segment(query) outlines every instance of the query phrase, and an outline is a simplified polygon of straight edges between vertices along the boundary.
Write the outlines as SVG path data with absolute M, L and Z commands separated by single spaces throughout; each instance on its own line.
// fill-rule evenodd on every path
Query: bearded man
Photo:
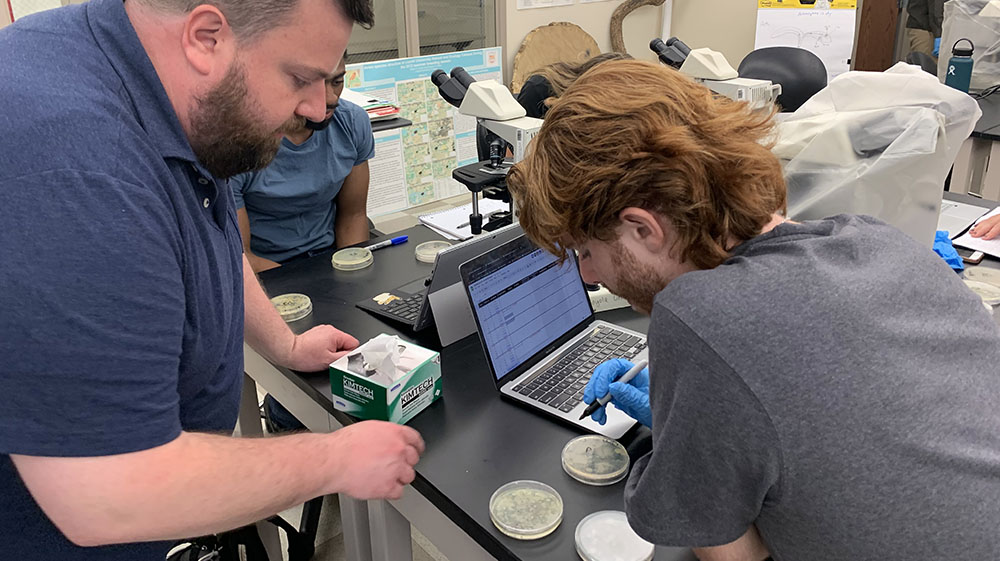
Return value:
M 411 479 L 424 443 L 413 429 L 387 423 L 360 423 L 328 435 L 302 434 L 263 440 L 232 439 L 242 382 L 244 340 L 273 362 L 304 371 L 319 371 L 358 342 L 327 324 L 294 336 L 271 305 L 243 254 L 234 200 L 225 178 L 267 166 L 286 132 L 326 117 L 325 81 L 334 77 L 354 23 L 372 25 L 370 0 L 95 0 L 26 17 L 0 32 L 0 263 L 0 310 L 0 397 L 0 539 L 5 558 L 25 560 L 163 560 L 171 540 L 242 526 L 319 495 L 343 492 L 362 499 L 398 497 Z

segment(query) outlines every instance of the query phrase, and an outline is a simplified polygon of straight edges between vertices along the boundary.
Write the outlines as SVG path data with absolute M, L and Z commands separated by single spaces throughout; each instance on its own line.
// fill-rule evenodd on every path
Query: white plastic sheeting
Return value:
M 970 87 L 970 91 L 980 91 L 1000 82 L 1000 0 L 948 0 L 944 5 L 944 18 L 942 26 L 942 38 L 938 63 L 938 74 L 940 81 L 944 81 L 953 45 L 960 39 L 967 38 L 974 44 L 973 65 Z M 961 46 L 969 46 L 964 41 Z
M 913 66 L 900 63 L 885 72 L 849 72 L 841 75 L 778 125 L 778 139 L 774 151 L 782 161 L 788 186 L 788 217 L 807 221 L 842 213 L 872 215 L 897 227 L 929 248 L 933 243 L 944 183 L 962 143 L 970 134 L 981 113 L 977 103 L 968 95 L 943 85 L 933 76 Z

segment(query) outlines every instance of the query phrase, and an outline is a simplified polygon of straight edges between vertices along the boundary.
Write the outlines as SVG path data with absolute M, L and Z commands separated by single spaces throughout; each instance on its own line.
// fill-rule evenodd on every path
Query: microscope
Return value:
M 658 57 L 661 62 L 676 69 L 701 83 L 717 94 L 738 101 L 747 102 L 753 110 L 770 108 L 781 93 L 781 85 L 769 81 L 738 77 L 738 72 L 732 67 L 721 53 L 707 48 L 691 49 L 675 36 L 665 41 L 657 37 L 650 42 L 650 48 Z
M 477 118 L 477 151 L 480 161 L 457 168 L 452 173 L 453 178 L 466 186 L 472 194 L 472 212 L 469 219 L 472 234 L 477 235 L 485 231 L 492 231 L 514 222 L 514 205 L 505 183 L 507 173 L 512 165 L 524 158 L 527 146 L 541 126 L 543 120 L 527 117 L 526 113 L 506 87 L 493 80 L 476 81 L 463 67 L 454 67 L 449 75 L 440 69 L 433 72 L 431 78 L 443 99 L 459 109 L 460 114 Z M 479 193 L 485 197 L 508 202 L 509 211 L 493 214 L 487 224 L 483 224 L 484 218 L 479 211 Z M 506 158 L 509 150 L 512 154 L 512 159 Z

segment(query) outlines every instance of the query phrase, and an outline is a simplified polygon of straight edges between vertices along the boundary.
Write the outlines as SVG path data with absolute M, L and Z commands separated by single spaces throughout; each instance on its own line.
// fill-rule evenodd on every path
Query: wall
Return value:
M 504 47 L 504 69 L 505 81 L 509 84 L 514 56 L 528 33 L 537 27 L 560 21 L 571 22 L 581 27 L 595 39 L 602 52 L 610 51 L 610 22 L 612 14 L 621 2 L 617 0 L 548 8 L 517 10 L 517 0 L 501 0 L 506 18 L 505 29 L 501 30 L 500 44 Z M 624 21 L 623 34 L 628 52 L 637 59 L 656 60 L 648 46 L 649 41 L 661 33 L 663 7 L 659 6 L 644 6 L 631 13 Z M 688 2 L 701 2 L 705 0 L 678 0 Z
M 6 0 L 0 0 L 0 29 L 11 23 L 11 18 L 8 6 Z
M 735 69 L 742 60 L 754 48 L 757 14 L 757 1 L 750 0 L 673 0 L 673 7 L 671 27 L 672 35 L 678 37 L 692 48 L 707 47 L 722 53 Z

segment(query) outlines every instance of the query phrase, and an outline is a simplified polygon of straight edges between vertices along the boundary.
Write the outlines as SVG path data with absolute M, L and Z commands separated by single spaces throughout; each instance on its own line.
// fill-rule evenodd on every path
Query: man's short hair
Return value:
M 519 219 L 526 234 L 541 247 L 565 258 L 567 248 L 591 239 L 615 241 L 620 212 L 629 206 L 650 210 L 669 220 L 677 231 L 680 257 L 703 269 L 719 266 L 728 256 L 732 245 L 755 237 L 777 211 L 783 212 L 786 204 L 785 184 L 778 159 L 770 151 L 773 113 L 753 113 L 745 104 L 715 97 L 709 90 L 669 67 L 642 61 L 607 61 L 586 72 L 552 105 L 538 134 L 532 141 L 528 156 L 511 170 L 506 181 L 519 209 Z
M 300 0 L 136 0 L 143 4 L 170 13 L 188 13 L 198 6 L 206 4 L 216 6 L 225 16 L 238 39 L 250 40 L 269 30 L 284 24 L 292 10 L 297 6 Z M 372 0 L 329 0 L 336 4 L 350 20 L 366 29 L 374 26 L 374 18 Z

